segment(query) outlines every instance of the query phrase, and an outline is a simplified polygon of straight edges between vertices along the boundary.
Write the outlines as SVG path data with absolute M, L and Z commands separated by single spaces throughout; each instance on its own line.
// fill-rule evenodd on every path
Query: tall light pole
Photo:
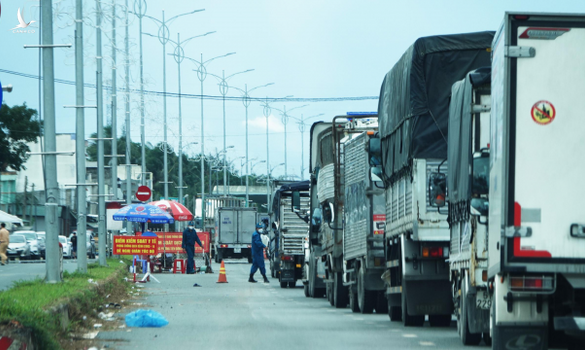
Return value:
M 117 72 L 116 61 L 117 57 L 116 36 L 116 4 L 114 0 L 112 2 L 112 37 L 111 41 L 112 51 L 112 61 L 111 76 L 112 74 L 111 111 L 112 115 L 111 130 L 112 141 L 111 146 L 111 175 L 113 200 L 117 200 L 117 146 Z
M 302 108 L 307 106 L 309 105 L 303 105 L 291 109 L 287 111 L 286 107 L 285 105 L 283 110 L 281 110 L 273 107 L 273 109 L 277 110 L 277 111 L 281 112 L 282 118 L 281 120 L 284 126 L 284 172 L 285 178 L 288 176 L 287 171 L 287 127 L 288 121 L 291 116 L 287 114 L 296 109 Z
M 325 114 L 321 113 L 320 114 L 311 116 L 307 118 L 305 118 L 301 113 L 301 118 L 299 119 L 293 117 L 293 119 L 297 120 L 297 125 L 298 123 L 299 130 L 301 133 L 301 177 L 300 175 L 301 180 L 304 180 L 304 132 L 306 128 L 307 124 L 304 122 L 310 119 L 319 117 Z
M 169 39 L 171 43 L 175 44 L 175 50 L 173 54 L 174 58 L 177 63 L 178 67 L 178 81 L 179 115 L 179 166 L 178 164 L 179 180 L 178 178 L 179 183 L 177 187 L 178 189 L 178 197 L 182 202 L 183 194 L 183 188 L 187 188 L 183 186 L 183 174 L 182 167 L 183 169 L 182 158 L 182 136 L 183 138 L 182 129 L 182 114 L 181 91 L 181 64 L 185 58 L 183 46 L 191 40 L 198 37 L 202 37 L 211 34 L 215 33 L 215 31 L 200 35 L 194 36 L 182 41 L 180 39 L 180 35 L 181 34 L 177 33 L 177 43 Z
M 198 61 L 188 57 L 184 57 L 196 63 L 198 67 L 195 71 L 197 72 L 197 76 L 200 81 L 201 93 L 201 152 L 200 156 L 201 168 L 201 191 L 202 219 L 203 225 L 205 220 L 205 186 L 204 175 L 205 177 L 204 168 L 205 157 L 204 144 L 204 120 L 203 89 L 203 82 L 206 78 L 208 73 L 205 65 L 216 59 L 234 54 L 236 52 L 214 57 L 205 61 L 203 59 L 203 54 L 201 54 L 201 59 Z
M 105 191 L 104 146 L 103 113 L 103 81 L 102 58 L 102 39 L 101 26 L 102 12 L 100 0 L 96 0 L 96 56 L 97 68 L 96 72 L 97 114 L 97 136 L 98 150 L 97 154 L 98 172 L 98 238 L 99 265 L 106 266 L 106 223 L 105 200 Z
M 243 90 L 238 88 L 232 87 L 234 88 L 242 93 L 242 101 L 245 107 L 245 122 L 246 126 L 245 130 L 246 138 L 246 154 L 245 152 L 246 160 L 246 207 L 250 206 L 249 205 L 249 181 L 248 177 L 249 173 L 248 160 L 248 146 L 249 148 L 248 141 L 248 108 L 251 102 L 251 98 L 249 94 L 253 91 L 260 88 L 269 86 L 275 83 L 270 83 L 258 86 L 248 90 L 247 84 L 245 84 L 245 89 Z
M 272 111 L 270 104 L 277 99 L 270 100 L 266 97 L 263 105 L 263 114 L 266 119 L 266 156 L 267 176 L 270 171 L 269 154 L 269 116 L 271 115 Z M 266 198 L 267 196 L 267 212 L 270 213 L 268 205 L 270 197 L 269 181 L 267 181 L 266 191 L 267 193 Z M 289 98 L 294 96 L 290 95 L 283 98 Z
M 259 164 L 264 163 L 266 163 L 266 160 L 261 160 L 257 162 L 252 165 L 251 170 L 253 174 L 254 171 L 254 167 Z
M 131 133 L 130 110 L 130 77 L 129 44 L 129 11 L 128 0 L 125 0 L 126 11 L 125 14 L 125 117 L 126 139 L 126 204 L 131 206 L 132 202 L 131 173 Z M 127 220 L 126 225 L 127 233 L 130 233 L 132 229 L 132 223 Z
M 146 15 L 147 5 L 146 0 L 134 0 L 134 9 L 133 13 L 138 17 L 139 21 L 139 50 L 140 72 L 140 103 L 141 123 L 140 127 L 141 135 L 141 185 L 146 185 L 145 177 L 146 173 L 145 138 L 145 124 L 144 101 L 144 88 L 143 65 L 143 56 L 142 33 L 143 33 L 142 26 L 142 18 Z
M 148 15 L 144 15 L 144 17 L 151 19 L 157 24 L 159 28 L 157 37 L 163 46 L 163 120 L 164 118 L 163 124 L 164 144 L 165 148 L 168 147 L 167 136 L 167 109 L 166 94 L 167 96 L 166 87 L 166 45 L 170 40 L 170 31 L 168 26 L 171 22 L 180 17 L 198 12 L 205 11 L 201 9 L 177 15 L 167 20 L 165 18 L 165 13 L 163 9 L 162 14 L 162 21 Z M 167 200 L 169 196 L 168 189 L 168 152 L 163 152 L 164 170 L 164 196 Z
M 220 77 L 214 74 L 208 73 L 218 79 L 219 79 L 219 91 L 223 98 L 223 147 L 226 148 L 226 123 L 225 102 L 225 98 L 227 94 L 229 89 L 228 80 L 236 75 L 245 73 L 253 71 L 255 69 L 249 69 L 247 70 L 231 74 L 227 77 L 225 77 L 225 72 L 226 71 L 222 70 L 222 76 Z M 226 186 L 227 170 L 228 169 L 224 168 L 224 177 L 223 188 L 224 196 L 226 196 Z M 223 160 L 225 164 L 225 153 Z

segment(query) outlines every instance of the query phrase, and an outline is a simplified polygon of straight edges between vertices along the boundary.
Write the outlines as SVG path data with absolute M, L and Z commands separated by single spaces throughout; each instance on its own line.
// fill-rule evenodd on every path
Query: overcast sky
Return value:
M 564 1 L 534 0 L 481 1 L 299 0 L 294 1 L 264 0 L 195 1 L 189 0 L 155 1 L 149 0 L 147 15 L 162 19 L 163 9 L 167 19 L 179 14 L 199 9 L 204 11 L 178 18 L 169 25 L 172 40 L 176 40 L 179 32 L 182 40 L 213 31 L 217 33 L 192 40 L 185 45 L 184 52 L 187 57 L 204 60 L 231 52 L 237 54 L 210 62 L 207 66 L 208 73 L 228 75 L 250 69 L 255 71 L 237 75 L 229 80 L 230 85 L 243 90 L 246 83 L 249 89 L 270 83 L 275 84 L 255 90 L 250 95 L 257 98 L 293 96 L 297 98 L 362 98 L 343 101 L 317 102 L 275 102 L 269 119 L 270 161 L 272 167 L 284 162 L 284 130 L 280 110 L 297 108 L 289 114 L 296 118 L 306 118 L 323 113 L 321 117 L 309 119 L 305 133 L 305 168 L 308 167 L 309 125 L 315 120 L 327 120 L 350 111 L 376 111 L 379 90 L 383 78 L 413 41 L 422 36 L 490 30 L 497 30 L 506 11 L 585 13 L 585 0 Z M 30 25 L 37 33 L 14 33 L 11 29 L 17 25 L 17 10 L 21 9 L 25 21 L 39 20 L 38 0 L 0 0 L 0 82 L 14 85 L 14 92 L 4 94 L 4 104 L 13 105 L 25 103 L 35 109 L 39 107 L 38 80 L 5 72 L 38 75 L 38 49 L 23 49 L 24 44 L 38 44 L 38 22 Z M 201 91 L 194 64 L 186 59 L 181 66 L 182 108 L 184 144 L 197 141 L 199 145 L 187 145 L 183 151 L 192 154 L 201 152 L 201 102 L 197 96 Z M 112 3 L 117 4 L 117 87 L 124 87 L 124 0 L 106 0 L 101 3 L 104 12 L 103 29 L 104 85 L 110 85 L 112 76 Z M 241 100 L 227 100 L 226 105 L 226 146 L 236 146 L 227 153 L 239 172 L 241 160 L 237 158 L 245 155 L 245 109 Z M 163 92 L 163 59 L 162 46 L 157 39 L 144 35 L 143 40 L 146 90 Z M 217 99 L 204 100 L 205 136 L 205 153 L 215 153 L 223 148 L 222 100 Z M 249 125 L 249 158 L 266 159 L 266 124 L 261 103 L 253 101 L 248 109 Z M 95 84 L 96 56 L 95 35 L 96 1 L 84 1 L 85 82 Z M 75 133 L 75 111 L 62 106 L 75 104 L 75 86 L 56 83 L 57 133 Z M 54 43 L 73 43 L 74 0 L 54 1 Z M 146 94 L 146 141 L 155 144 L 163 139 L 163 98 Z M 296 120 L 290 120 L 287 126 L 288 174 L 301 175 L 301 134 Z M 138 19 L 130 14 L 130 84 L 132 89 L 139 89 Z M 59 79 L 74 81 L 74 49 L 55 49 L 55 76 Z M 173 147 L 178 147 L 178 98 L 167 96 L 168 140 Z M 139 93 L 131 93 L 131 138 L 140 141 Z M 178 92 L 177 65 L 172 56 L 166 56 L 167 92 Z M 217 79 L 209 75 L 204 82 L 204 95 L 220 96 Z M 97 130 L 94 109 L 86 111 L 86 137 Z M 124 130 L 124 95 L 118 94 L 118 134 Z M 143 19 L 144 33 L 157 34 L 158 28 L 153 20 Z M 110 95 L 106 92 L 104 96 L 104 121 L 111 121 Z M 96 89 L 85 88 L 86 105 L 95 104 Z M 255 174 L 266 173 L 266 164 L 259 164 L 254 169 Z M 233 88 L 228 91 L 228 97 L 242 96 L 239 91 Z M 283 166 L 275 168 L 273 175 L 283 175 Z M 173 53 L 174 45 L 167 44 L 167 53 Z M 133 8 L 134 0 L 128 3 Z

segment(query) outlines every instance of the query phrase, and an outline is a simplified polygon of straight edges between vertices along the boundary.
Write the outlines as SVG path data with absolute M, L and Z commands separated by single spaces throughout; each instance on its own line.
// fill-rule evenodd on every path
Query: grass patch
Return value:
M 107 260 L 108 266 L 103 268 L 97 264 L 88 264 L 88 273 L 77 272 L 71 273 L 64 272 L 63 283 L 49 284 L 40 279 L 16 282 L 11 289 L 0 292 L 0 323 L 13 320 L 17 321 L 33 330 L 33 340 L 40 349 L 61 349 L 56 338 L 63 332 L 60 326 L 59 319 L 53 314 L 45 311 L 52 307 L 67 300 L 75 300 L 74 313 L 78 313 L 103 301 L 103 293 L 107 293 L 110 286 L 106 283 L 97 288 L 89 279 L 99 283 L 118 271 L 126 271 L 129 262 L 126 258 L 118 259 L 111 258 Z M 121 259 L 125 263 L 120 263 Z

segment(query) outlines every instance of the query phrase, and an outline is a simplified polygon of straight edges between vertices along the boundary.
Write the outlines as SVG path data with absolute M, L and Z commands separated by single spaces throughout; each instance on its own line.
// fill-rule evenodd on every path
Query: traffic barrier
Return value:
M 224 261 L 222 260 L 220 269 L 219 276 L 217 283 L 228 283 L 226 276 L 226 273 Z
M 181 274 L 185 274 L 186 270 L 185 259 L 175 259 L 173 265 L 173 274 L 175 274 L 178 270 Z M 179 265 L 181 266 L 178 266 Z

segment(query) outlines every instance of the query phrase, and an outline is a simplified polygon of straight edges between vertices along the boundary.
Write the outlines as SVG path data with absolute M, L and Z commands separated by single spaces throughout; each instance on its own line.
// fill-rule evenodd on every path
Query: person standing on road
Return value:
M 5 223 L 1 223 L 0 226 L 1 226 L 0 231 L 0 261 L 1 265 L 5 265 L 8 259 L 6 254 L 9 243 L 9 232 L 5 227 Z
M 195 242 L 202 248 L 203 248 L 202 244 L 200 240 L 194 227 L 194 222 L 190 221 L 188 224 L 188 228 L 183 231 L 182 243 L 182 247 L 187 253 L 188 258 L 187 259 L 187 274 L 195 274 L 194 266 L 194 262 Z
M 266 271 L 264 261 L 264 256 L 263 251 L 266 246 L 263 242 L 261 236 L 263 224 L 259 223 L 256 226 L 256 230 L 252 236 L 252 255 L 253 261 L 252 266 L 250 272 L 249 282 L 254 283 L 258 282 L 252 278 L 259 268 L 265 283 L 270 283 L 266 276 Z
M 77 246 L 77 239 L 76 232 L 73 232 L 71 238 L 72 252 L 73 258 L 76 258 Z

